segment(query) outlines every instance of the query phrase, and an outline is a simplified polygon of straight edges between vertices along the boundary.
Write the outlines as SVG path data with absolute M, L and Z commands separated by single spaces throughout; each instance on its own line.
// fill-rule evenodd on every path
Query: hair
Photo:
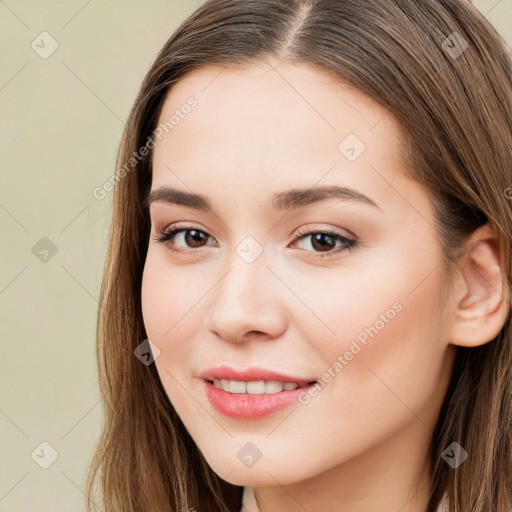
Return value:
M 447 274 L 453 277 L 472 233 L 480 226 L 490 222 L 498 234 L 508 291 L 511 287 L 512 213 L 507 191 L 512 184 L 512 64 L 502 38 L 470 2 L 460 0 L 208 0 L 187 18 L 167 41 L 144 78 L 123 133 L 116 164 L 118 170 L 147 144 L 156 128 L 165 98 L 173 84 L 195 69 L 210 64 L 225 66 L 256 63 L 271 55 L 287 62 L 312 66 L 349 84 L 386 108 L 397 123 L 404 141 L 403 157 L 411 178 L 424 186 L 435 209 L 436 230 Z M 144 158 L 137 159 L 132 171 L 117 175 L 97 327 L 98 368 L 105 420 L 87 478 L 87 509 L 93 511 L 95 484 L 100 476 L 101 503 L 107 512 L 187 512 L 192 508 L 200 511 L 231 512 L 240 510 L 243 487 L 230 484 L 214 473 L 188 433 L 169 400 L 154 364 L 145 366 L 134 355 L 134 350 L 146 337 L 141 310 L 141 283 L 150 232 L 149 214 L 144 202 L 152 183 L 152 154 L 151 150 Z M 431 441 L 431 494 L 427 511 L 434 512 L 445 490 L 449 496 L 451 512 L 512 512 L 512 343 L 510 301 L 507 318 L 497 338 L 477 348 L 457 347 L 452 375 Z M 458 442 L 469 454 L 469 460 L 454 470 L 440 456 L 452 442 Z M 456 32 L 468 45 L 460 55 L 449 54 L 445 41 Z

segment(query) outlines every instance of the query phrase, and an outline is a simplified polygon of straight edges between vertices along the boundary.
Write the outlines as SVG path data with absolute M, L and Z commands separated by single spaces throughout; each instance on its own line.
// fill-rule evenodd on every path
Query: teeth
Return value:
M 265 386 L 266 386 L 265 392 L 270 394 L 273 393 L 281 392 L 284 388 L 283 383 L 278 381 L 267 381 Z
M 249 382 L 224 379 L 214 379 L 213 383 L 214 386 L 234 394 L 274 394 L 283 391 L 294 390 L 300 387 L 298 383 L 284 383 L 277 381 L 251 381 Z
M 266 391 L 266 386 L 264 381 L 258 381 L 256 382 L 247 382 L 246 385 L 246 389 L 248 394 L 264 394 Z
M 229 392 L 235 394 L 239 394 L 246 393 L 246 383 L 242 381 L 229 380 L 229 385 L 230 387 Z

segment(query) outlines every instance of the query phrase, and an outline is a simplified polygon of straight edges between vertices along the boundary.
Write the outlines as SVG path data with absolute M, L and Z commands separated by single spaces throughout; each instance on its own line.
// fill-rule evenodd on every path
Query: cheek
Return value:
M 142 287 L 141 294 L 142 312 L 147 334 L 149 338 L 153 337 L 155 341 L 166 344 L 175 338 L 176 330 L 184 328 L 190 322 L 190 318 L 194 315 L 195 306 L 201 300 L 201 287 L 196 284 L 198 280 L 197 271 L 192 270 L 185 267 L 179 267 L 173 270 L 163 257 L 150 249 L 146 261 L 142 278 Z
M 183 392 L 183 387 L 192 376 L 190 372 L 190 363 L 193 353 L 190 341 L 194 338 L 194 329 L 198 325 L 196 316 L 200 308 L 201 288 L 194 285 L 194 274 L 197 280 L 197 272 L 181 267 L 173 270 L 161 255 L 149 249 L 142 277 L 141 298 L 142 314 L 147 337 L 159 348 L 160 354 L 155 360 L 156 368 L 169 399 L 182 417 L 196 417 L 201 414 L 190 400 L 188 394 Z
M 381 260 L 374 270 L 359 274 L 344 280 L 345 288 L 340 292 L 331 287 L 331 300 L 317 306 L 324 314 L 323 320 L 335 331 L 337 335 L 314 340 L 318 351 L 321 355 L 325 365 L 322 380 L 329 381 L 321 394 L 330 397 L 323 402 L 341 403 L 358 413 L 353 417 L 354 425 L 361 434 L 369 429 L 368 418 L 374 418 L 376 425 L 381 424 L 386 415 L 393 411 L 397 418 L 409 415 L 409 408 L 418 412 L 425 410 L 426 422 L 430 416 L 429 403 L 435 403 L 438 397 L 439 384 L 443 378 L 443 338 L 438 316 L 440 310 L 439 297 L 443 285 L 439 268 L 431 273 L 432 269 L 395 259 L 394 263 Z
M 285 282 L 292 284 L 295 297 L 288 294 L 289 299 L 286 305 L 290 319 L 290 326 L 300 329 L 300 338 L 313 347 L 326 366 L 335 361 L 337 356 L 351 350 L 358 353 L 358 359 L 368 364 L 374 356 L 382 360 L 381 348 L 387 350 L 400 345 L 421 335 L 428 338 L 428 331 L 435 322 L 439 291 L 438 272 L 427 277 L 428 271 L 409 259 L 407 252 L 398 250 L 393 252 L 376 251 L 369 257 L 354 264 L 347 263 L 345 268 L 333 268 L 322 273 L 316 269 L 308 273 L 282 269 L 280 276 Z M 346 354 L 349 359 L 356 359 L 350 354 Z
M 202 272 L 198 265 L 171 265 L 164 251 L 154 250 L 149 248 L 142 277 L 141 298 L 143 320 L 147 337 L 159 347 L 160 355 L 155 360 L 156 367 L 168 397 L 181 416 L 193 417 L 202 412 L 197 410 L 197 405 L 183 389 L 189 387 L 191 382 L 197 385 L 194 372 L 199 367 L 197 359 L 201 357 L 203 347 L 196 344 L 200 341 L 198 334 L 204 325 L 205 307 L 208 301 L 207 292 L 215 284 L 215 280 Z

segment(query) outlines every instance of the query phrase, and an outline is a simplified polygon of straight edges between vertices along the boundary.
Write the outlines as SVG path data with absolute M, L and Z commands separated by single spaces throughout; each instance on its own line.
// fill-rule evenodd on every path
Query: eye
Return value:
M 334 256 L 343 251 L 349 251 L 355 249 L 357 246 L 357 241 L 349 238 L 340 233 L 329 231 L 313 231 L 308 228 L 304 228 L 297 233 L 294 237 L 294 240 L 298 241 L 302 241 L 310 238 L 310 242 L 307 245 L 313 248 L 313 252 L 319 251 L 315 256 L 322 258 Z
M 168 247 L 171 250 L 178 253 L 191 253 L 196 252 L 195 249 L 202 247 L 205 241 L 212 237 L 204 231 L 195 228 L 191 226 L 177 227 L 175 225 L 171 225 L 156 236 L 154 238 L 155 241 L 161 243 L 165 243 Z M 172 242 L 176 241 L 189 245 L 190 249 L 177 247 Z
M 349 238 L 340 233 L 329 231 L 312 231 L 308 228 L 302 228 L 294 237 L 294 242 L 299 242 L 311 238 L 309 245 L 314 251 L 307 251 L 316 253 L 314 257 L 323 258 L 334 256 L 343 251 L 350 251 L 357 247 L 357 241 Z M 181 226 L 179 227 L 175 224 L 168 227 L 153 238 L 157 242 L 166 244 L 169 249 L 174 252 L 192 254 L 205 245 L 209 238 L 214 239 L 207 232 L 198 229 L 192 226 Z M 181 243 L 185 248 L 177 246 L 175 242 Z M 216 241 L 213 245 L 218 245 Z

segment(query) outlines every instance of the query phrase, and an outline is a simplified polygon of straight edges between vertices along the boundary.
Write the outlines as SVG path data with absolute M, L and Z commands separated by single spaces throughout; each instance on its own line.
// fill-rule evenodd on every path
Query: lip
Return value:
M 261 368 L 253 367 L 242 370 L 236 370 L 227 366 L 218 366 L 220 367 L 211 368 L 206 370 L 199 375 L 200 378 L 208 381 L 212 381 L 215 379 L 225 379 L 243 381 L 257 381 L 261 380 L 270 381 L 277 381 L 285 383 L 296 383 L 300 385 L 304 385 L 317 380 L 316 378 L 307 378 L 288 375 Z
M 301 394 L 307 392 L 317 381 L 313 379 L 308 379 L 283 374 L 259 368 L 251 368 L 244 370 L 235 370 L 226 366 L 222 366 L 207 370 L 199 375 L 204 380 L 205 392 L 212 406 L 224 415 L 237 419 L 252 420 L 258 419 L 276 412 L 287 406 L 297 402 Z M 224 379 L 245 381 L 272 380 L 283 382 L 297 383 L 302 386 L 296 389 L 267 394 L 232 394 L 214 386 L 213 379 Z
M 212 383 L 207 380 L 204 383 L 206 387 L 205 391 L 209 401 L 219 412 L 227 416 L 238 419 L 253 420 L 258 419 L 271 414 L 297 401 L 302 393 L 307 393 L 308 389 L 316 384 L 314 383 L 308 386 L 298 388 L 295 390 L 282 391 L 277 393 L 256 395 L 248 394 L 232 394 L 214 386 Z

